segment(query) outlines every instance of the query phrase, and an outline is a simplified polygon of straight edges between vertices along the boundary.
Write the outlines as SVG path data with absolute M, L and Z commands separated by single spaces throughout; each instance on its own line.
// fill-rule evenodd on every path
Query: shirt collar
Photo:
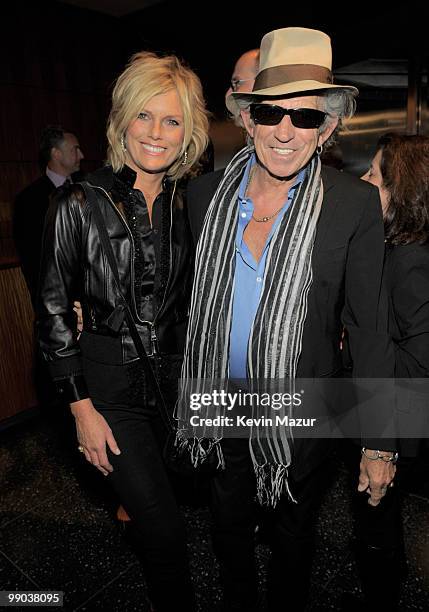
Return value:
M 48 167 L 46 167 L 46 174 L 47 176 L 57 188 L 63 185 L 68 178 L 70 181 L 70 177 L 67 177 L 59 174 L 53 171 Z
M 256 156 L 253 152 L 246 165 L 244 174 L 239 187 L 239 192 L 238 196 L 240 201 L 244 200 L 246 193 L 248 185 L 250 173 L 252 168 L 256 163 Z
M 238 196 L 240 201 L 244 200 L 248 185 L 249 177 L 252 168 L 256 163 L 256 156 L 254 152 L 249 159 L 246 165 L 244 174 L 239 187 L 239 192 Z M 289 198 L 293 193 L 293 192 L 303 181 L 306 175 L 307 167 L 304 167 L 298 174 L 289 191 Z
M 127 165 L 124 165 L 120 171 L 116 173 L 116 175 L 123 183 L 132 188 L 133 188 L 137 177 L 137 173 Z
M 125 184 L 129 187 L 134 188 L 137 176 L 138 173 L 125 164 L 119 172 L 115 173 L 118 178 Z M 164 192 L 170 183 L 168 177 L 164 177 L 162 184 L 162 188 Z

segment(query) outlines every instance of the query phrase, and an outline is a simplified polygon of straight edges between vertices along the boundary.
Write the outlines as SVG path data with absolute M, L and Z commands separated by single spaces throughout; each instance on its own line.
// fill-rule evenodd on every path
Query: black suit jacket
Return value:
M 40 266 L 42 238 L 46 213 L 48 209 L 51 195 L 56 189 L 54 183 L 44 174 L 20 192 L 15 200 L 13 212 L 13 235 L 16 247 L 21 263 L 22 270 L 31 296 L 34 307 L 36 296 Z
M 45 219 L 52 195 L 56 189 L 54 184 L 45 173 L 29 185 L 15 197 L 13 212 L 13 236 L 18 255 L 20 259 L 22 271 L 30 294 L 33 305 L 35 308 L 39 278 L 43 235 Z M 71 176 L 72 182 L 82 181 L 85 175 L 79 170 Z
M 384 231 L 378 190 L 371 185 L 356 178 L 328 167 L 322 169 L 324 197 L 318 224 L 312 257 L 313 281 L 308 297 L 308 308 L 303 333 L 301 353 L 297 369 L 297 378 L 316 378 L 336 376 L 342 371 L 342 359 L 340 343 L 343 326 L 348 330 L 354 377 L 388 377 L 393 375 L 392 355 L 386 330 L 378 325 L 378 319 L 385 321 L 387 317 L 380 316 L 379 303 L 384 254 Z M 202 228 L 206 211 L 223 173 L 217 172 L 199 177 L 190 183 L 188 189 L 188 203 L 191 229 L 196 242 Z M 323 450 L 320 443 L 296 440 L 294 470 L 297 477 L 303 476 L 317 463 Z
M 388 296 L 388 329 L 394 345 L 395 355 L 395 378 L 400 379 L 428 379 L 429 375 L 429 244 L 422 245 L 414 244 L 387 247 L 385 269 L 385 283 Z M 426 437 L 429 433 L 429 408 L 428 382 L 422 385 L 422 381 L 415 381 L 410 387 L 398 380 L 401 393 L 398 397 L 396 407 L 396 421 L 398 437 L 398 446 L 401 456 L 416 456 L 420 446 L 419 436 Z M 413 437 L 406 437 L 408 431 Z
M 429 377 L 429 244 L 421 245 L 414 243 L 412 244 L 387 247 L 385 271 L 385 280 L 388 292 L 389 306 L 389 315 L 388 328 L 395 345 L 395 377 L 400 378 L 422 378 Z

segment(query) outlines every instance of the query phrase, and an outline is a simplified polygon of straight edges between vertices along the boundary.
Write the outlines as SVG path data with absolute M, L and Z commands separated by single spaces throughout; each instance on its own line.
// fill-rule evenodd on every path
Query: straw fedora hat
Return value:
M 338 85 L 333 83 L 332 67 L 332 51 L 330 37 L 321 31 L 297 27 L 290 27 L 272 31 L 265 35 L 261 42 L 260 51 L 259 70 L 251 93 L 232 92 L 227 98 L 226 104 L 231 113 L 237 115 L 241 108 L 246 108 L 250 103 L 267 98 L 320 90 L 335 89 L 346 89 L 355 95 L 359 93 L 355 87 Z

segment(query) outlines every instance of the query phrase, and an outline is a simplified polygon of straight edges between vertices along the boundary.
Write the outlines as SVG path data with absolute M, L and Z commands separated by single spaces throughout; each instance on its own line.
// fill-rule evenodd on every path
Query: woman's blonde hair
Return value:
M 163 94 L 173 89 L 177 91 L 184 117 L 184 141 L 178 158 L 167 171 L 167 176 L 174 180 L 179 179 L 195 166 L 208 144 L 208 118 L 200 80 L 194 72 L 186 66 L 175 56 L 160 57 L 151 52 L 140 52 L 132 56 L 125 70 L 117 79 L 112 96 L 112 104 L 107 127 L 108 148 L 107 157 L 115 172 L 120 171 L 126 162 L 126 153 L 121 142 L 130 123 L 137 118 L 147 102 L 156 95 Z M 187 165 L 181 164 L 187 151 Z

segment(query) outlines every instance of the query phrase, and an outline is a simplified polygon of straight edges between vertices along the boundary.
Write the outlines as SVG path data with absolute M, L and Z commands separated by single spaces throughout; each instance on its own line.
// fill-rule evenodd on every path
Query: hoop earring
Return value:
M 121 148 L 123 152 L 125 152 L 127 151 L 125 141 L 124 135 L 121 135 L 120 142 Z
M 183 166 L 187 165 L 188 161 L 188 152 L 189 151 L 185 150 L 182 162 L 181 163 L 182 167 Z
M 323 145 L 318 145 L 316 148 L 316 153 L 319 157 L 322 154 L 323 150 Z

